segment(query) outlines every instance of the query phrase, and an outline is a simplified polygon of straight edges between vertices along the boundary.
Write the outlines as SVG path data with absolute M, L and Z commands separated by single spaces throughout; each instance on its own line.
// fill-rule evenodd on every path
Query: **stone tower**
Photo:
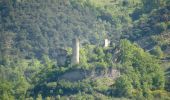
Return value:
M 107 39 L 105 39 L 104 43 L 104 47 L 108 47 L 110 45 L 110 41 Z
M 71 58 L 72 62 L 71 60 L 72 64 L 72 65 L 79 64 L 79 40 L 80 39 L 77 38 L 73 39 L 72 50 L 72 60 Z

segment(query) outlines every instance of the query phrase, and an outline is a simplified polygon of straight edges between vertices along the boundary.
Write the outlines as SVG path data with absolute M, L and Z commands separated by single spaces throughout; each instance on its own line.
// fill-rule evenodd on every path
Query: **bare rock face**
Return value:
M 100 70 L 102 69 L 97 69 L 94 71 L 86 71 L 78 69 L 74 70 L 67 72 L 60 77 L 59 79 L 62 80 L 60 79 L 71 81 L 80 81 L 86 78 L 90 78 L 94 80 L 94 79 L 103 78 L 109 78 L 113 80 L 114 80 L 120 76 L 120 72 L 116 69 L 109 69 L 105 71 Z
M 91 72 L 90 77 L 94 79 L 101 78 L 110 78 L 114 80 L 118 77 L 120 76 L 120 72 L 116 69 L 108 68 L 108 69 L 104 71 L 100 69 L 96 69 L 93 73 L 93 75 Z
M 76 81 L 83 80 L 85 77 L 85 73 L 81 70 L 73 70 L 68 72 L 67 72 L 60 77 L 60 79 L 62 79 L 70 81 Z

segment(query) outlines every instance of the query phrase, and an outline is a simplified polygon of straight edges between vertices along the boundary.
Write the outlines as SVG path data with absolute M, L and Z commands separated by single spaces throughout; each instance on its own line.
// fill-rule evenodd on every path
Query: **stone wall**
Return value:
M 104 72 L 103 70 L 99 69 L 99 70 L 97 69 L 93 71 L 86 71 L 78 69 L 73 70 L 65 73 L 59 78 L 59 80 L 63 80 L 74 81 L 80 81 L 86 78 L 96 79 L 99 78 L 106 78 L 106 77 L 114 80 L 118 77 L 120 76 L 120 72 L 116 69 L 109 69 L 109 68 Z

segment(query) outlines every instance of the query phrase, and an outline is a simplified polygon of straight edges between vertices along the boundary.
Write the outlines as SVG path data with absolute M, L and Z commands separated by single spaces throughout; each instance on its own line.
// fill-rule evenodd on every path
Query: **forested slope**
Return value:
M 92 99 L 110 100 L 115 99 L 134 99 L 138 100 L 151 99 L 169 100 L 170 98 L 169 76 L 170 70 L 170 34 L 170 4 L 169 0 L 1 0 L 0 3 L 0 84 L 0 99 L 5 100 L 35 100 L 33 99 L 41 100 L 42 98 L 48 100 L 59 99 L 63 100 L 68 99 L 83 99 L 87 100 Z M 80 40 L 80 64 L 72 65 L 68 62 L 63 65 L 58 65 L 56 53 L 61 53 L 60 50 L 67 52 L 67 60 L 71 62 L 72 40 L 77 36 Z M 111 40 L 111 45 L 105 49 L 103 46 L 105 37 Z M 75 75 L 77 79 L 74 80 Z
M 1 24 L 1 37 L 2 43 L 6 41 L 7 43 L 2 45 L 5 45 L 1 48 L 6 50 L 5 46 L 10 45 L 15 52 L 19 52 L 18 56 L 30 58 L 35 57 L 40 58 L 44 55 L 48 55 L 50 50 L 55 48 L 60 47 L 64 48 L 71 45 L 72 38 L 79 37 L 86 43 L 99 44 L 99 41 L 103 41 L 107 37 L 114 34 L 114 39 L 119 38 L 119 34 L 115 31 L 114 25 L 97 17 L 101 15 L 100 11 L 93 7 L 88 3 L 81 5 L 80 6 L 79 2 L 66 0 L 64 1 L 59 0 L 43 1 L 36 1 L 32 0 L 19 2 L 10 0 L 7 1 L 1 1 L 1 13 L 2 17 Z

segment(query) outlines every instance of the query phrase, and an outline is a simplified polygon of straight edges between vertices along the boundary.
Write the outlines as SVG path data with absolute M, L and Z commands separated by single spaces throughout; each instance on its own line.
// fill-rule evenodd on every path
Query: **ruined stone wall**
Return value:
M 62 80 L 75 81 L 80 81 L 86 78 L 90 78 L 94 80 L 100 78 L 109 78 L 113 80 L 114 80 L 120 76 L 120 71 L 116 69 L 109 68 L 105 71 L 107 72 L 102 73 L 104 72 L 100 69 L 100 72 L 99 70 L 95 70 L 91 71 L 93 70 L 88 70 L 84 71 L 84 70 L 77 69 L 64 73 L 60 78 L 60 80 L 64 79 Z

